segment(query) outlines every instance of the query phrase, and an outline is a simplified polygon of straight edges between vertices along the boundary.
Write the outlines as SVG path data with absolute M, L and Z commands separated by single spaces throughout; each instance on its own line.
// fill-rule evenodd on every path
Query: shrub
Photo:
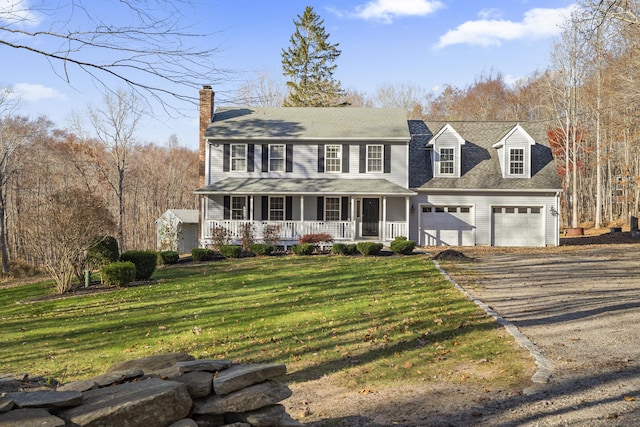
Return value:
M 18 259 L 9 262 L 9 274 L 3 274 L 2 277 L 23 278 L 37 276 L 44 273 L 35 266 L 28 263 L 22 259 Z
M 346 255 L 346 245 L 342 243 L 334 243 L 331 249 L 331 253 L 334 254 L 342 255 Z
M 273 251 L 274 247 L 272 245 L 268 244 L 259 243 L 255 243 L 251 245 L 250 246 L 250 251 L 256 255 L 262 256 L 266 256 L 270 255 Z
M 247 252 L 250 250 L 250 246 L 255 242 L 255 228 L 252 223 L 248 222 L 240 225 L 241 240 L 241 244 L 242 250 Z
M 194 248 L 191 253 L 193 261 L 209 261 L 214 259 L 215 253 L 212 249 L 204 248 Z
M 315 248 L 314 244 L 308 243 L 302 243 L 304 244 L 294 245 L 291 247 L 291 251 L 296 255 L 310 255 L 314 252 Z
M 323 242 L 330 243 L 334 241 L 331 235 L 327 233 L 317 233 L 315 234 L 307 234 L 300 237 L 298 243 L 301 244 L 305 244 L 309 243 L 312 244 L 323 243 Z
M 352 255 L 356 253 L 357 252 L 356 245 L 357 244 L 351 244 L 335 243 L 332 247 L 331 251 L 333 254 L 348 255 Z
M 267 244 L 271 245 L 275 247 L 279 243 L 280 239 L 281 227 L 279 224 L 266 224 L 263 229 L 263 241 Z
M 89 247 L 88 251 L 87 262 L 88 268 L 92 269 L 95 268 L 99 268 L 110 263 L 118 261 L 120 255 L 117 240 L 111 236 L 105 236 L 100 238 L 96 239 L 96 243 Z
M 378 255 L 383 248 L 383 244 L 375 242 L 360 242 L 356 245 L 358 252 L 364 255 Z
M 135 265 L 136 271 L 135 280 L 145 280 L 150 278 L 156 268 L 157 262 L 157 255 L 155 251 L 145 250 L 147 251 L 134 250 L 123 252 L 120 258 L 121 261 L 130 261 Z
M 224 256 L 226 258 L 240 258 L 242 253 L 242 246 L 238 245 L 222 245 L 219 250 L 220 250 L 220 254 Z
M 391 251 L 398 254 L 408 255 L 412 253 L 416 245 L 416 242 L 412 240 L 407 240 L 407 238 L 400 236 L 395 239 L 395 240 L 391 242 L 390 247 Z
M 137 270 L 135 264 L 129 261 L 125 261 L 123 262 L 115 262 L 105 265 L 102 269 L 102 281 L 109 286 L 115 285 L 116 286 L 125 286 L 135 280 Z
M 158 263 L 162 264 L 163 265 L 176 264 L 179 260 L 179 253 L 176 251 L 167 250 L 169 251 L 164 251 L 158 252 Z
M 221 246 L 229 244 L 231 237 L 229 231 L 225 227 L 219 226 L 212 226 L 210 232 L 211 230 L 212 242 L 212 246 L 214 250 L 218 250 Z

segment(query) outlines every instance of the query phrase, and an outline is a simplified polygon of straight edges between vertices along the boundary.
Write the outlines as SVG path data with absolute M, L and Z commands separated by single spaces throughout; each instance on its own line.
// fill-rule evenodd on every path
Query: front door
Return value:
M 375 198 L 362 198 L 362 236 L 379 236 L 379 199 Z

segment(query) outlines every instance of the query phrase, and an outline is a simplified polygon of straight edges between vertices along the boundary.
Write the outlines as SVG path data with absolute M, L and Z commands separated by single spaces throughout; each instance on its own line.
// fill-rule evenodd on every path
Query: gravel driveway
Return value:
M 484 426 L 629 426 L 640 425 L 640 244 L 629 244 L 549 248 L 541 250 L 463 253 L 476 258 L 476 263 L 442 263 L 454 280 L 470 294 L 485 303 L 524 334 L 548 360 L 552 375 L 546 384 L 536 384 L 521 396 L 490 400 L 477 409 L 479 417 L 472 424 Z

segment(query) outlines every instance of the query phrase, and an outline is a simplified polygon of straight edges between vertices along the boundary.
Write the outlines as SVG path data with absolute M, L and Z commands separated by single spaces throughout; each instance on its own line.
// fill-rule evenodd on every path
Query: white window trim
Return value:
M 230 218 L 233 220 L 246 220 L 247 218 L 247 197 L 245 196 L 231 196 L 230 207 Z M 242 209 L 241 209 L 234 208 L 234 200 L 239 200 L 237 199 L 242 199 L 243 201 L 243 205 Z M 234 216 L 234 212 L 236 211 L 240 211 L 241 210 L 242 212 L 241 218 L 235 218 Z
M 230 148 L 229 159 L 229 170 L 232 172 L 247 172 L 247 149 L 248 149 L 246 144 L 231 144 Z M 244 153 L 243 157 L 234 156 L 234 147 L 243 147 Z M 244 168 L 240 169 L 236 168 L 234 160 L 244 160 Z
M 367 173 L 384 173 L 384 146 L 379 144 L 366 145 L 366 167 Z M 379 162 L 380 160 L 379 170 L 370 170 L 370 161 L 371 160 L 369 149 L 374 147 L 379 148 L 379 155 L 380 153 Z
M 438 169 L 438 176 L 456 176 L 456 157 L 457 159 L 456 153 L 457 151 L 455 147 L 442 147 L 438 149 L 439 157 L 437 171 Z M 443 172 L 443 165 L 444 165 L 442 153 L 443 150 L 450 150 L 452 154 L 452 158 L 446 161 L 447 163 L 451 163 L 452 168 L 451 172 Z
M 269 220 L 276 221 L 284 221 L 286 218 L 286 198 L 283 196 L 269 196 L 268 203 L 269 203 L 268 208 L 268 216 Z M 273 211 L 271 203 L 273 199 L 281 199 L 282 201 L 282 219 L 273 219 L 272 217 L 272 213 Z
M 527 172 L 526 165 L 526 155 L 525 148 L 521 147 L 508 147 L 507 170 L 507 175 L 515 177 L 525 177 Z M 511 156 L 514 151 L 519 151 L 522 155 L 522 160 L 517 161 L 513 161 Z M 521 163 L 521 167 L 522 173 L 512 173 L 512 165 L 516 163 Z
M 332 197 L 325 197 L 324 202 L 324 217 L 325 221 L 339 221 L 341 220 L 342 212 L 342 198 L 340 197 L 336 197 L 330 196 Z M 329 199 L 337 199 L 338 203 L 338 208 L 337 210 L 338 218 L 329 220 L 327 214 L 329 211 L 327 207 Z M 336 210 L 332 210 L 333 213 Z
M 269 166 L 269 172 L 285 172 L 286 166 L 286 145 L 282 144 L 272 144 L 268 146 Z M 275 147 L 282 147 L 282 157 L 280 158 L 276 158 L 272 157 L 272 148 Z M 281 169 L 276 169 L 272 168 L 272 160 L 281 160 L 282 164 Z
M 342 145 L 336 144 L 332 144 L 330 145 L 325 145 L 325 173 L 342 173 Z M 330 159 L 327 154 L 331 147 L 337 147 L 337 159 L 332 158 Z M 329 170 L 329 160 L 333 160 L 337 160 L 337 170 Z

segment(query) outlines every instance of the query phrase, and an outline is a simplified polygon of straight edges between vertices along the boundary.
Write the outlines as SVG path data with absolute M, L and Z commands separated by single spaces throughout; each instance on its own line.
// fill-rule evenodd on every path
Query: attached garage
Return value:
M 522 206 L 518 207 L 494 206 L 492 209 L 492 246 L 545 246 L 545 232 L 543 216 L 543 208 L 534 206 Z
M 422 229 L 419 245 L 423 246 L 471 246 L 475 245 L 475 238 L 472 211 L 472 207 L 466 206 L 447 205 L 445 206 L 421 206 L 420 228 Z

